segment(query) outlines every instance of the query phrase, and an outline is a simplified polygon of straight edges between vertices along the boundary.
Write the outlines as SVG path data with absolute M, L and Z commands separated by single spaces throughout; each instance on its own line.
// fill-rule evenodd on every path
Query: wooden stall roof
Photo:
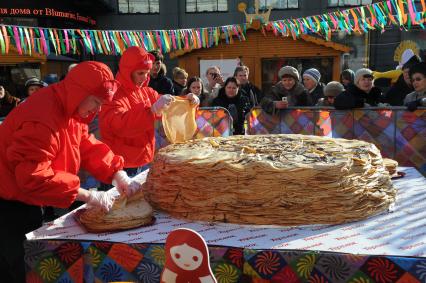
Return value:
M 224 39 L 222 39 L 218 46 L 213 46 L 209 48 L 193 49 L 185 49 L 174 51 L 169 53 L 170 58 L 177 58 L 195 51 L 200 51 L 204 54 L 217 48 L 220 48 L 226 50 L 232 49 L 235 47 L 245 48 L 251 46 L 251 49 L 263 49 L 262 46 L 256 46 L 261 43 L 266 48 L 272 47 L 275 54 L 280 50 L 279 46 L 285 44 L 287 48 L 292 48 L 288 51 L 307 51 L 305 48 L 310 46 L 302 43 L 313 43 L 316 45 L 326 47 L 342 53 L 350 52 L 351 48 L 345 45 L 331 41 L 327 41 L 320 38 L 308 35 L 303 35 L 297 40 L 295 40 L 291 37 L 276 36 L 269 32 L 265 35 L 259 31 L 249 30 L 246 35 L 246 41 L 239 41 L 238 38 L 233 38 L 233 44 L 226 44 Z M 310 56 L 316 54 L 299 54 L 301 55 Z M 301 50 L 300 47 L 306 47 Z
M 18 50 L 14 46 L 10 45 L 8 54 L 0 54 L 0 65 L 10 65 L 22 63 L 45 63 L 47 60 L 45 55 L 42 55 L 38 53 L 33 52 L 32 55 L 23 54 L 19 54 Z

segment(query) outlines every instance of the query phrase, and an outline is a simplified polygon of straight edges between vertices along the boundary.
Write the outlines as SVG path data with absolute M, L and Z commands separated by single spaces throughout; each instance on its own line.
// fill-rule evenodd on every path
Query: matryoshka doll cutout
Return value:
M 164 268 L 161 277 L 161 283 L 215 283 L 217 282 L 211 270 L 208 249 L 206 244 L 201 235 L 194 231 L 186 228 L 181 228 L 171 232 L 166 239 L 165 252 L 166 259 Z

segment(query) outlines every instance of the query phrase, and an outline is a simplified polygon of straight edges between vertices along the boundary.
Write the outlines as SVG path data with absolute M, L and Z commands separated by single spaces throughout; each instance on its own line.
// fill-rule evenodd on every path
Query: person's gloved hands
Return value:
M 186 96 L 186 97 L 190 102 L 193 105 L 198 105 L 200 104 L 200 100 L 198 96 L 192 93 L 188 93 Z
M 87 203 L 88 204 L 94 206 L 99 207 L 105 211 L 107 212 L 112 208 L 114 201 L 115 197 L 111 194 L 107 192 L 90 190 L 89 193 L 89 197 Z
M 407 107 L 408 111 L 412 112 L 416 110 L 417 110 L 417 109 L 420 105 L 420 100 L 416 100 L 416 101 L 409 102 L 407 105 Z
M 161 95 L 159 99 L 153 104 L 151 108 L 152 112 L 158 115 L 160 115 L 162 111 L 163 111 L 170 106 L 171 102 L 175 99 L 172 95 L 168 94 L 163 94 L 165 95 Z
M 130 182 L 131 184 L 131 179 L 130 179 L 125 171 L 121 170 L 119 171 L 118 171 L 114 174 L 112 182 L 112 185 L 115 186 L 120 194 L 121 195 L 123 195 L 128 196 L 128 189 Z
M 128 191 L 127 196 L 129 197 L 137 193 L 142 187 L 142 186 L 139 182 L 133 181 L 132 180 L 128 187 Z

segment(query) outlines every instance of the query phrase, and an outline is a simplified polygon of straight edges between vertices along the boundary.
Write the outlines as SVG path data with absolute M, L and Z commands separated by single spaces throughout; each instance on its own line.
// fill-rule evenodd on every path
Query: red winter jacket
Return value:
M 116 78 L 121 84 L 112 102 L 103 106 L 99 116 L 99 123 L 102 140 L 109 145 L 114 153 L 123 156 L 126 168 L 133 168 L 142 166 L 152 161 L 155 149 L 154 121 L 157 117 L 151 112 L 151 105 L 157 101 L 159 94 L 154 90 L 148 86 L 149 80 L 145 81 L 141 87 L 137 87 L 131 80 L 131 73 L 136 70 L 142 69 L 146 70 L 150 69 L 154 60 L 153 56 L 141 48 L 137 47 L 131 47 L 124 52 L 119 64 L 119 71 Z
M 0 199 L 14 200 L 33 205 L 44 206 L 67 207 L 75 200 L 80 184 L 77 174 L 81 166 L 88 171 L 96 178 L 106 183 L 111 182 L 113 174 L 123 167 L 123 158 L 113 154 L 109 147 L 88 134 L 88 125 L 78 118 L 76 111 L 80 103 L 89 95 L 103 96 L 102 85 L 106 80 L 113 80 L 113 75 L 106 65 L 96 62 L 83 62 L 76 66 L 63 81 L 40 90 L 17 107 L 5 120 L 0 126 Z

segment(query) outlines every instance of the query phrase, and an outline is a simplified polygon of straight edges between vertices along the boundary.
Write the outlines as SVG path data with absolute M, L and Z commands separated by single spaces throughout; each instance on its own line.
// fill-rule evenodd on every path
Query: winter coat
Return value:
M 396 83 L 392 86 L 384 96 L 383 101 L 384 103 L 388 103 L 393 106 L 402 106 L 404 103 L 404 98 L 410 93 L 414 90 L 412 86 L 408 85 L 407 84 L 404 79 L 402 74 L 398 79 Z
M 157 77 L 155 78 L 151 76 L 150 79 L 149 83 L 149 87 L 150 87 L 160 94 L 168 94 L 175 95 L 175 91 L 174 88 L 172 81 L 162 73 L 159 73 Z M 176 95 L 180 95 L 178 94 L 176 94 Z
M 66 208 L 74 202 L 80 187 L 80 181 L 77 174 L 81 166 L 101 182 L 111 183 L 113 175 L 123 168 L 123 158 L 113 154 L 109 147 L 88 133 L 88 124 L 94 116 L 83 119 L 79 117 L 76 111 L 81 102 L 87 97 L 96 93 L 96 89 L 105 81 L 113 79 L 113 75 L 106 65 L 96 62 L 84 62 L 83 65 L 69 73 L 63 81 L 39 90 L 36 95 L 30 97 L 13 111 L 0 126 L 0 199 L 13 200 L 32 205 L 43 206 L 52 206 Z M 86 75 L 90 70 L 91 76 Z
M 316 87 L 312 92 L 309 92 L 309 96 L 310 94 L 312 104 L 310 105 L 312 106 L 317 104 L 319 99 L 322 98 L 324 98 L 324 87 L 325 87 L 323 83 L 319 82 Z
M 245 115 L 249 112 L 251 108 L 250 106 L 250 102 L 247 97 L 242 95 L 240 90 L 235 97 L 231 98 L 227 97 L 225 93 L 225 89 L 223 87 L 219 92 L 218 96 L 213 100 L 212 106 L 218 106 L 226 108 L 230 113 L 233 119 L 234 135 L 244 135 L 244 125 Z
M 264 111 L 270 114 L 275 114 L 280 110 L 275 108 L 274 101 L 281 101 L 283 97 L 287 97 L 288 106 L 308 106 L 312 105 L 312 102 L 307 91 L 302 84 L 298 83 L 290 90 L 286 90 L 283 86 L 281 82 L 280 82 L 273 86 L 271 92 L 264 97 L 261 102 L 261 106 Z
M 422 99 L 426 99 L 426 92 L 420 93 L 419 93 L 415 91 L 406 96 L 404 100 L 404 106 L 407 106 L 409 111 L 413 111 L 417 110 L 417 108 L 421 106 L 425 106 L 426 105 L 422 105 Z
M 10 93 L 5 90 L 5 94 L 3 98 L 0 99 L 0 117 L 5 117 L 20 103 L 20 99 L 11 95 Z
M 118 154 L 124 157 L 125 167 L 130 168 L 140 167 L 152 161 L 155 149 L 154 121 L 158 118 L 151 112 L 151 106 L 159 99 L 159 94 L 149 86 L 147 80 L 141 87 L 137 87 L 131 80 L 131 74 L 140 62 L 144 60 L 148 53 L 141 53 L 136 49 L 128 49 L 121 58 L 119 65 L 119 71 L 116 78 L 121 84 L 112 102 L 103 106 L 99 116 L 100 133 L 103 141 L 110 146 L 114 153 Z
M 259 105 L 264 96 L 260 89 L 258 88 L 254 85 L 249 82 L 248 83 L 241 86 L 240 89 L 242 92 L 242 94 L 246 96 L 249 100 L 252 108 Z
M 339 110 L 351 109 L 356 108 L 361 108 L 367 106 L 364 104 L 374 107 L 378 105 L 378 103 L 382 102 L 382 96 L 381 98 L 382 93 L 380 89 L 376 87 L 372 88 L 369 93 L 364 92 L 355 85 L 354 84 L 350 84 L 345 91 L 340 94 L 336 96 L 334 103 L 334 107 Z
M 179 96 L 183 94 L 182 92 L 185 87 L 173 80 L 173 86 L 174 92 L 173 94 L 177 96 Z

